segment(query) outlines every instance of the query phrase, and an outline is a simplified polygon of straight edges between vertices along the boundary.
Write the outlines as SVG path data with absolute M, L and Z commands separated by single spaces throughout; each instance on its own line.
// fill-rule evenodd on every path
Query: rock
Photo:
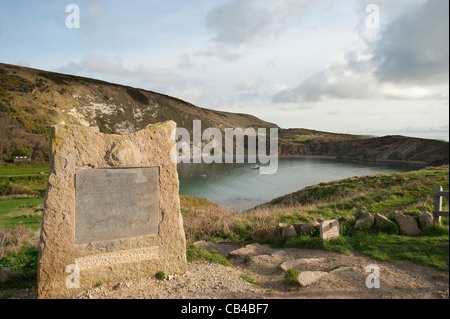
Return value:
M 358 220 L 359 219 L 368 212 L 366 208 L 367 207 L 362 207 L 358 209 L 358 210 L 354 215 L 355 220 Z
M 298 234 L 300 234 L 302 232 L 301 229 L 305 224 L 303 223 L 301 224 L 294 224 L 293 226 L 297 233 Z
M 109 282 L 119 282 L 131 278 L 146 278 L 163 269 L 166 273 L 181 274 L 187 271 L 186 250 L 186 239 L 180 207 L 176 161 L 171 156 L 175 142 L 171 137 L 177 123 L 170 121 L 165 123 L 153 124 L 130 135 L 104 134 L 96 127 L 84 127 L 72 125 L 56 125 L 51 128 L 50 172 L 45 200 L 39 248 L 37 295 L 38 299 L 64 299 L 91 288 Z M 65 272 L 67 265 L 78 265 L 81 271 L 80 289 L 73 289 L 65 282 L 69 273 Z M 133 189 L 149 195 L 144 198 L 133 193 Z M 94 212 L 103 212 L 93 220 L 89 215 Z M 109 200 L 120 206 L 108 209 Z M 114 196 L 125 199 L 121 203 Z
M 294 226 L 291 225 L 286 223 L 279 223 L 276 228 L 275 230 L 275 234 L 276 236 L 289 237 L 293 237 L 297 236 L 297 233 L 294 227 Z
M 198 242 L 194 242 L 193 245 L 193 246 L 199 248 L 199 247 L 203 247 L 206 245 L 204 244 L 208 244 L 204 241 L 196 241 Z
M 420 228 L 424 229 L 422 228 L 430 227 L 434 225 L 434 218 L 432 214 L 426 211 L 424 212 L 418 216 L 418 220 Z
M 314 221 L 309 223 L 308 223 L 301 227 L 301 233 L 305 234 L 309 234 L 315 229 L 320 230 L 320 223 L 316 222 L 318 221 Z
M 381 227 L 385 227 L 390 226 L 394 224 L 391 220 L 384 216 L 380 214 L 376 214 L 374 217 L 375 223 L 376 226 Z
M 349 218 L 344 216 L 341 216 L 343 217 L 339 217 L 337 220 L 340 222 L 338 223 L 343 223 L 349 221 Z
M 11 268 L 5 267 L 0 272 L 0 282 L 1 284 L 5 284 L 9 282 L 13 279 L 14 275 L 14 273 L 9 269 Z
M 386 215 L 386 217 L 390 218 L 388 219 L 394 219 L 395 221 L 395 217 L 398 215 L 402 215 L 402 212 L 398 211 L 393 211 L 395 212 L 391 212 Z
M 276 236 L 275 235 L 274 231 L 266 230 L 257 230 L 252 233 L 251 237 L 253 241 L 260 241 L 266 239 L 272 239 Z
M 305 287 L 310 285 L 318 281 L 324 277 L 328 275 L 328 273 L 327 272 L 319 271 L 304 271 L 299 274 L 298 279 L 299 282 L 302 287 Z
M 290 269 L 295 269 L 300 270 L 302 266 L 315 263 L 323 263 L 326 261 L 325 258 L 302 258 L 298 259 L 287 261 L 283 263 L 279 266 L 281 270 L 285 271 L 285 272 Z
M 280 223 L 276 226 L 275 231 L 275 235 L 277 236 L 281 236 L 284 228 L 285 228 L 289 226 L 289 224 L 285 223 Z
M 323 221 L 321 224 L 320 231 L 320 236 L 322 240 L 329 240 L 334 239 L 340 237 L 340 224 L 338 220 L 335 219 L 327 221 Z
M 398 224 L 400 228 L 400 231 L 402 235 L 411 236 L 419 236 L 421 233 L 417 222 L 415 218 L 413 217 L 401 214 L 395 216 L 395 219 Z
M 247 255 L 255 256 L 256 255 L 269 255 L 272 253 L 272 249 L 269 246 L 257 244 L 251 244 L 253 245 L 248 245 L 245 247 L 229 252 L 227 256 L 230 259 L 243 257 Z
M 278 257 L 276 256 L 283 257 L 288 255 L 286 251 L 282 250 L 279 250 L 274 252 L 270 255 L 273 257 Z
M 353 267 L 351 266 L 341 266 L 337 268 L 331 271 L 330 270 L 330 274 L 343 272 L 344 271 L 348 271 L 353 269 Z
M 286 238 L 292 237 L 296 237 L 297 235 L 297 233 L 295 229 L 292 225 L 289 225 L 284 228 L 283 227 L 282 233 L 282 237 L 288 237 Z
M 356 220 L 355 227 L 356 228 L 360 229 L 363 228 L 368 228 L 372 227 L 374 223 L 374 219 L 372 215 L 369 212 L 365 211 L 367 212 L 363 212 L 357 216 L 359 216 L 360 217 Z

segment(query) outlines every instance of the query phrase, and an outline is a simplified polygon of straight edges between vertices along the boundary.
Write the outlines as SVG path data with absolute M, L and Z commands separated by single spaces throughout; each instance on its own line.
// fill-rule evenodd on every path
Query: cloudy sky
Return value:
M 449 140 L 449 0 L 141 0 L 38 0 L 20 1 L 0 0 L 0 62 L 90 77 L 146 89 L 175 96 L 202 107 L 232 112 L 252 114 L 285 128 L 306 128 L 335 132 L 376 135 L 402 135 Z M 76 4 L 80 11 L 80 28 L 68 28 L 66 6 Z

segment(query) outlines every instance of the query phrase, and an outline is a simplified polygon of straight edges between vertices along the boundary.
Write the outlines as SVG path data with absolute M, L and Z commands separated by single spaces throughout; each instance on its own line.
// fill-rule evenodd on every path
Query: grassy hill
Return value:
M 383 261 L 395 262 L 405 260 L 433 266 L 443 270 L 449 271 L 449 252 L 448 248 L 449 234 L 449 217 L 443 218 L 444 225 L 424 229 L 421 237 L 407 237 L 399 235 L 397 227 L 386 232 L 374 227 L 364 230 L 355 230 L 353 215 L 363 205 L 373 214 L 387 215 L 391 212 L 399 211 L 407 215 L 415 216 L 425 211 L 433 211 L 433 202 L 434 184 L 441 184 L 447 191 L 449 187 L 449 166 L 435 167 L 412 172 L 359 177 L 315 185 L 276 199 L 271 202 L 242 214 L 231 213 L 216 206 L 203 207 L 189 211 L 184 217 L 185 228 L 189 243 L 200 240 L 219 241 L 255 241 L 279 247 L 290 247 L 324 249 L 348 253 L 361 253 Z M 317 233 L 310 235 L 302 235 L 288 239 L 274 236 L 274 230 L 279 223 L 304 224 L 319 218 L 330 219 L 335 217 L 346 217 L 349 221 L 341 223 L 342 236 L 338 239 L 328 242 L 323 242 Z M 445 199 L 444 210 L 448 210 L 449 201 Z
M 300 129 L 290 129 L 288 130 L 280 130 L 280 154 L 285 155 L 321 156 L 334 157 L 342 159 L 369 161 L 383 161 L 387 162 L 392 161 L 403 161 L 432 164 L 433 165 L 443 165 L 449 163 L 449 143 L 441 141 L 400 136 L 395 136 L 377 137 L 339 134 Z
M 222 130 L 226 128 L 275 128 L 277 125 L 263 121 L 251 115 L 228 113 L 201 108 L 173 97 L 149 91 L 82 77 L 61 74 L 0 63 L 0 160 L 11 160 L 12 156 L 23 155 L 31 155 L 34 161 L 47 161 L 49 148 L 48 137 L 48 129 L 50 125 L 65 123 L 88 126 L 98 126 L 103 133 L 125 134 L 137 131 L 153 123 L 174 120 L 178 126 L 192 131 L 193 120 L 201 120 L 203 128 L 216 127 Z M 378 138 L 363 136 L 329 133 L 303 129 L 280 129 L 279 154 L 289 156 L 325 156 L 359 160 L 382 161 L 412 161 L 436 165 L 449 164 L 449 143 L 439 141 L 395 136 Z
M 444 225 L 424 229 L 421 237 L 410 237 L 400 236 L 393 228 L 387 233 L 376 228 L 358 231 L 354 229 L 351 217 L 360 206 L 365 206 L 372 213 L 386 214 L 392 211 L 399 211 L 409 215 L 417 215 L 426 210 L 431 211 L 433 207 L 433 192 L 435 183 L 449 188 L 449 167 L 445 166 L 404 173 L 361 177 L 319 184 L 279 198 L 267 204 L 244 213 L 234 213 L 221 208 L 210 201 L 189 196 L 181 196 L 181 207 L 188 244 L 188 259 L 196 258 L 217 259 L 218 255 L 211 255 L 193 248 L 192 243 L 199 240 L 216 241 L 259 242 L 278 247 L 312 248 L 349 253 L 360 253 L 381 261 L 397 262 L 407 260 L 412 262 L 431 266 L 446 272 L 449 270 L 449 218 L 443 218 Z M 31 287 L 35 286 L 38 252 L 38 240 L 37 235 L 40 228 L 43 209 L 43 198 L 39 197 L 0 199 L 0 268 L 7 267 L 13 270 L 17 275 L 12 283 L 0 286 L 0 290 L 12 288 Z M 350 220 L 341 224 L 342 237 L 328 242 L 321 241 L 318 233 L 303 235 L 288 239 L 274 236 L 274 230 L 280 221 L 292 224 L 308 222 L 317 218 L 331 218 L 346 215 Z M 15 167 L 11 166 L 0 169 L 0 182 L 20 187 L 26 192 L 45 188 L 46 166 Z M 444 209 L 448 209 L 448 198 Z
M 33 155 L 33 159 L 48 160 L 48 129 L 50 125 L 63 123 L 87 126 L 99 126 L 101 133 L 128 134 L 139 130 L 150 124 L 172 120 L 179 126 L 192 131 L 193 120 L 202 120 L 202 128 L 216 127 L 220 129 L 229 128 L 272 128 L 277 126 L 250 115 L 229 113 L 200 108 L 176 98 L 153 92 L 92 79 L 3 64 L 0 64 L 0 140 L 1 157 L 8 158 L 12 155 Z

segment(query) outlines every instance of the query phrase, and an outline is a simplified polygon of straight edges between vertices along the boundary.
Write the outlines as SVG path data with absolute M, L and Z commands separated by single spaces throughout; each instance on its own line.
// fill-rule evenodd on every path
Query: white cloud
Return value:
M 261 0 L 234 0 L 218 7 L 211 11 L 206 18 L 206 27 L 212 31 L 214 35 L 213 38 L 214 42 L 235 46 L 237 47 L 267 33 L 270 26 L 272 24 L 270 11 L 265 7 L 261 5 Z
M 309 77 L 293 89 L 281 91 L 273 97 L 273 103 L 313 102 L 329 99 L 409 99 L 442 98 L 448 95 L 448 88 L 443 90 L 443 84 L 448 84 L 449 66 L 448 7 L 448 1 L 429 0 L 425 2 L 415 2 L 409 5 L 403 13 L 381 32 L 376 40 L 366 42 L 367 46 L 361 50 L 353 48 L 334 60 L 323 70 Z
M 58 71 L 61 72 L 91 77 L 100 78 L 110 81 L 115 81 L 122 84 L 131 85 L 134 83 L 141 87 L 143 83 L 146 89 L 159 90 L 169 92 L 175 89 L 184 89 L 188 83 L 178 74 L 167 68 L 152 68 L 140 67 L 132 69 L 126 67 L 119 61 L 114 62 L 99 58 L 98 56 L 89 55 L 79 62 L 69 62 L 65 67 L 60 67 Z
M 194 65 L 191 58 L 189 54 L 185 53 L 180 56 L 179 57 L 178 67 L 184 69 L 189 69 L 193 67 Z
M 237 91 L 251 91 L 258 87 L 259 85 L 259 81 L 255 80 L 249 80 L 236 86 L 235 89 Z
M 324 8 L 328 10 L 333 2 L 332 0 L 257 0 L 231 0 L 215 8 L 208 13 L 205 20 L 205 25 L 207 29 L 212 35 L 211 39 L 214 44 L 207 50 L 200 51 L 197 56 L 216 58 L 229 62 L 234 62 L 245 55 L 245 48 L 253 46 L 263 46 L 268 39 L 275 39 L 290 26 L 299 24 L 307 13 L 314 8 L 317 9 Z M 321 7 L 324 5 L 328 7 Z
M 387 28 L 382 32 L 380 41 L 375 42 L 372 49 L 373 55 L 372 63 L 379 64 L 375 74 L 381 81 L 397 82 L 428 85 L 448 80 L 449 72 L 449 1 L 431 0 L 424 3 L 414 6 L 406 6 L 405 12 Z

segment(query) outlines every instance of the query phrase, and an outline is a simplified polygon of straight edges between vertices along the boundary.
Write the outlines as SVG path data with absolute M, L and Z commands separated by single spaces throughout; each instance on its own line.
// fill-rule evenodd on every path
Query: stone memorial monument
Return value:
M 180 208 L 177 166 L 171 159 L 170 155 L 174 142 L 170 137 L 177 124 L 170 122 L 151 125 L 139 132 L 125 136 L 102 134 L 98 128 L 60 125 L 52 127 L 51 140 L 50 171 L 42 224 L 38 270 L 38 298 L 66 298 L 100 284 L 152 276 L 160 271 L 170 274 L 184 274 L 187 268 L 185 236 Z
M 323 240 L 329 240 L 334 239 L 340 237 L 340 225 L 339 221 L 335 220 L 326 220 L 328 221 L 323 221 L 321 224 L 320 231 L 320 235 Z

